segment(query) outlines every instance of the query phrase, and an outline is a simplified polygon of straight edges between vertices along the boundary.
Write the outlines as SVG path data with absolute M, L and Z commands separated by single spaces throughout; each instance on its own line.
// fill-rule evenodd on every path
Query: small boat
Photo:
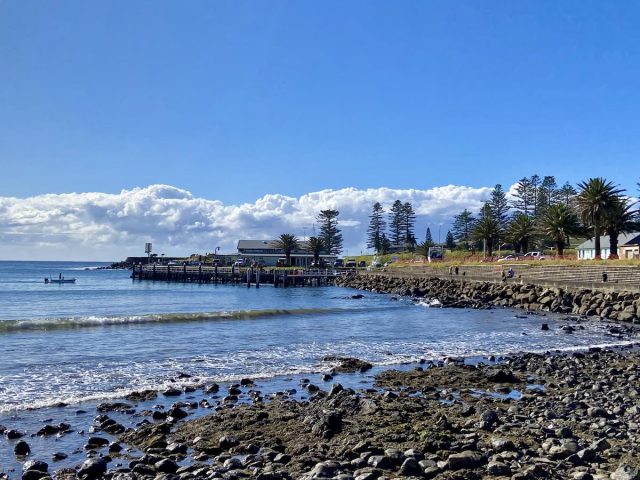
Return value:
M 75 278 L 67 278 L 61 277 L 57 279 L 53 278 L 45 278 L 44 281 L 45 284 L 73 284 L 77 281 L 76 280 Z

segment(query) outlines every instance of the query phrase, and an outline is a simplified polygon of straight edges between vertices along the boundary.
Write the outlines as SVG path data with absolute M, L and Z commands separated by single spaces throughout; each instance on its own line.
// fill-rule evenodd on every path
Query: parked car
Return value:
M 344 267 L 344 260 L 342 259 L 336 259 L 334 262 L 333 266 L 336 268 L 339 268 Z
M 245 259 L 243 258 L 237 258 L 234 263 L 235 266 L 245 266 Z
M 310 266 L 312 268 L 325 268 L 326 265 L 324 261 L 322 260 L 321 260 L 317 262 L 315 261 L 313 261 Z
M 525 254 L 523 257 L 524 260 L 542 260 L 546 257 L 544 257 L 544 253 L 540 251 L 533 251 Z
M 510 254 L 502 257 L 497 260 L 498 262 L 511 261 L 516 261 L 520 259 L 520 256 L 516 254 Z
M 345 267 L 348 268 L 355 268 L 357 264 L 355 259 L 350 259 L 345 263 Z

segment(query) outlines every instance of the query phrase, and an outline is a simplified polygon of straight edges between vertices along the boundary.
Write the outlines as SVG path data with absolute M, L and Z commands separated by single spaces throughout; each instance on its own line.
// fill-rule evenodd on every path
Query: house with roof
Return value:
M 627 234 L 620 234 L 618 237 L 618 256 L 621 258 L 626 258 L 630 259 L 640 257 L 640 231 Z M 592 238 L 579 245 L 576 249 L 578 259 L 588 260 L 595 258 L 595 240 Z M 601 256 L 602 259 L 608 259 L 610 252 L 610 247 L 609 236 L 600 236 Z
M 278 266 L 279 260 L 282 264 L 285 260 L 285 255 L 283 250 L 279 248 L 277 240 L 239 240 L 237 245 L 238 257 L 246 259 L 249 263 L 256 262 L 260 263 L 266 266 Z M 306 267 L 311 265 L 313 261 L 313 254 L 308 249 L 308 241 L 298 241 L 298 247 L 291 253 L 291 265 L 294 266 Z M 335 254 L 329 254 L 324 252 L 320 255 L 320 259 L 327 264 L 333 264 L 337 257 Z

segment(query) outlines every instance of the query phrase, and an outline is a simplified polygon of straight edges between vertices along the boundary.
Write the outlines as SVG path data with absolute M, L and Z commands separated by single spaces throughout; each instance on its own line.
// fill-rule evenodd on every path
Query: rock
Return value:
M 388 470 L 394 468 L 394 463 L 389 457 L 382 455 L 375 455 L 368 458 L 367 464 L 372 467 L 382 469 Z
M 164 391 L 161 393 L 165 396 L 178 396 L 182 395 L 183 391 L 176 388 L 169 388 Z
M 232 437 L 226 436 L 224 436 L 219 439 L 218 443 L 220 448 L 224 450 L 226 450 L 233 447 L 238 445 L 239 444 L 238 440 Z
M 116 411 L 124 413 L 134 413 L 135 411 L 134 407 L 128 403 L 120 402 L 104 402 L 97 405 L 96 410 L 100 412 L 105 412 Z
M 420 466 L 418 462 L 415 458 L 406 458 L 402 464 L 400 468 L 400 474 L 406 476 L 421 476 L 422 472 L 422 468 Z
M 493 372 L 489 372 L 486 376 L 487 380 L 498 383 L 518 383 L 522 381 L 517 377 L 510 371 L 503 369 Z
M 329 393 L 329 397 L 332 397 L 336 395 L 340 392 L 344 390 L 344 389 L 341 384 L 337 383 L 333 385 L 332 386 Z
M 469 469 L 477 468 L 479 466 L 483 463 L 483 458 L 479 453 L 472 451 L 468 450 L 460 453 L 451 454 L 447 459 L 446 464 L 448 468 L 452 470 Z
M 23 472 L 33 470 L 46 473 L 48 470 L 48 465 L 46 462 L 38 460 L 30 460 L 26 462 L 25 462 L 23 466 Z
M 640 480 L 640 474 L 637 468 L 632 467 L 628 465 L 623 464 L 618 467 L 610 476 L 611 480 Z
M 65 459 L 69 457 L 68 456 L 66 453 L 62 452 L 57 452 L 52 455 L 53 462 L 54 461 L 60 461 Z
M 90 437 L 87 442 L 85 446 L 85 449 L 92 449 L 101 448 L 109 444 L 110 443 L 108 439 L 100 437 Z
M 316 464 L 310 473 L 311 478 L 330 478 L 334 477 L 337 472 L 339 468 L 339 463 L 330 461 L 324 461 Z
M 79 479 L 84 480 L 100 480 L 107 470 L 107 461 L 103 458 L 90 458 L 84 462 L 82 466 L 78 471 L 77 475 Z
M 155 463 L 154 466 L 155 470 L 162 473 L 170 473 L 172 474 L 177 472 L 179 465 L 174 461 L 170 459 L 165 458 Z
M 493 461 L 487 465 L 487 473 L 492 476 L 508 476 L 512 473 L 511 469 L 506 463 Z
M 14 429 L 10 429 L 12 430 L 6 430 L 5 432 L 5 436 L 9 439 L 11 440 L 20 438 L 24 436 L 24 434 Z
M 543 323 L 541 327 L 541 330 L 546 331 L 550 330 L 549 329 L 549 327 L 547 323 Z
M 480 421 L 480 426 L 483 430 L 492 431 L 497 423 L 498 423 L 499 419 L 497 412 L 493 410 L 486 410 L 481 414 Z
M 14 454 L 17 456 L 24 456 L 30 454 L 31 450 L 26 441 L 20 440 L 15 444 L 14 449 Z

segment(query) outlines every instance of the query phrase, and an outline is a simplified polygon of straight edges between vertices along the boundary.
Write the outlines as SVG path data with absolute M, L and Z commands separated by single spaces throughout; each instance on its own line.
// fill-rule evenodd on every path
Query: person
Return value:
M 605 272 L 603 272 L 602 275 L 602 280 L 603 282 L 607 282 L 608 278 L 608 274 Z
M 458 275 L 459 274 L 459 270 L 458 266 L 455 266 L 455 275 Z
M 453 267 L 451 266 L 449 266 L 448 271 L 449 275 L 452 275 L 453 269 Z
M 508 278 L 513 278 L 514 276 L 514 270 L 510 267 L 508 271 Z
M 506 280 L 506 275 L 504 270 L 502 270 L 501 273 L 501 278 L 502 282 L 505 282 Z
M 59 280 L 62 280 L 62 275 L 63 274 L 59 273 Z

